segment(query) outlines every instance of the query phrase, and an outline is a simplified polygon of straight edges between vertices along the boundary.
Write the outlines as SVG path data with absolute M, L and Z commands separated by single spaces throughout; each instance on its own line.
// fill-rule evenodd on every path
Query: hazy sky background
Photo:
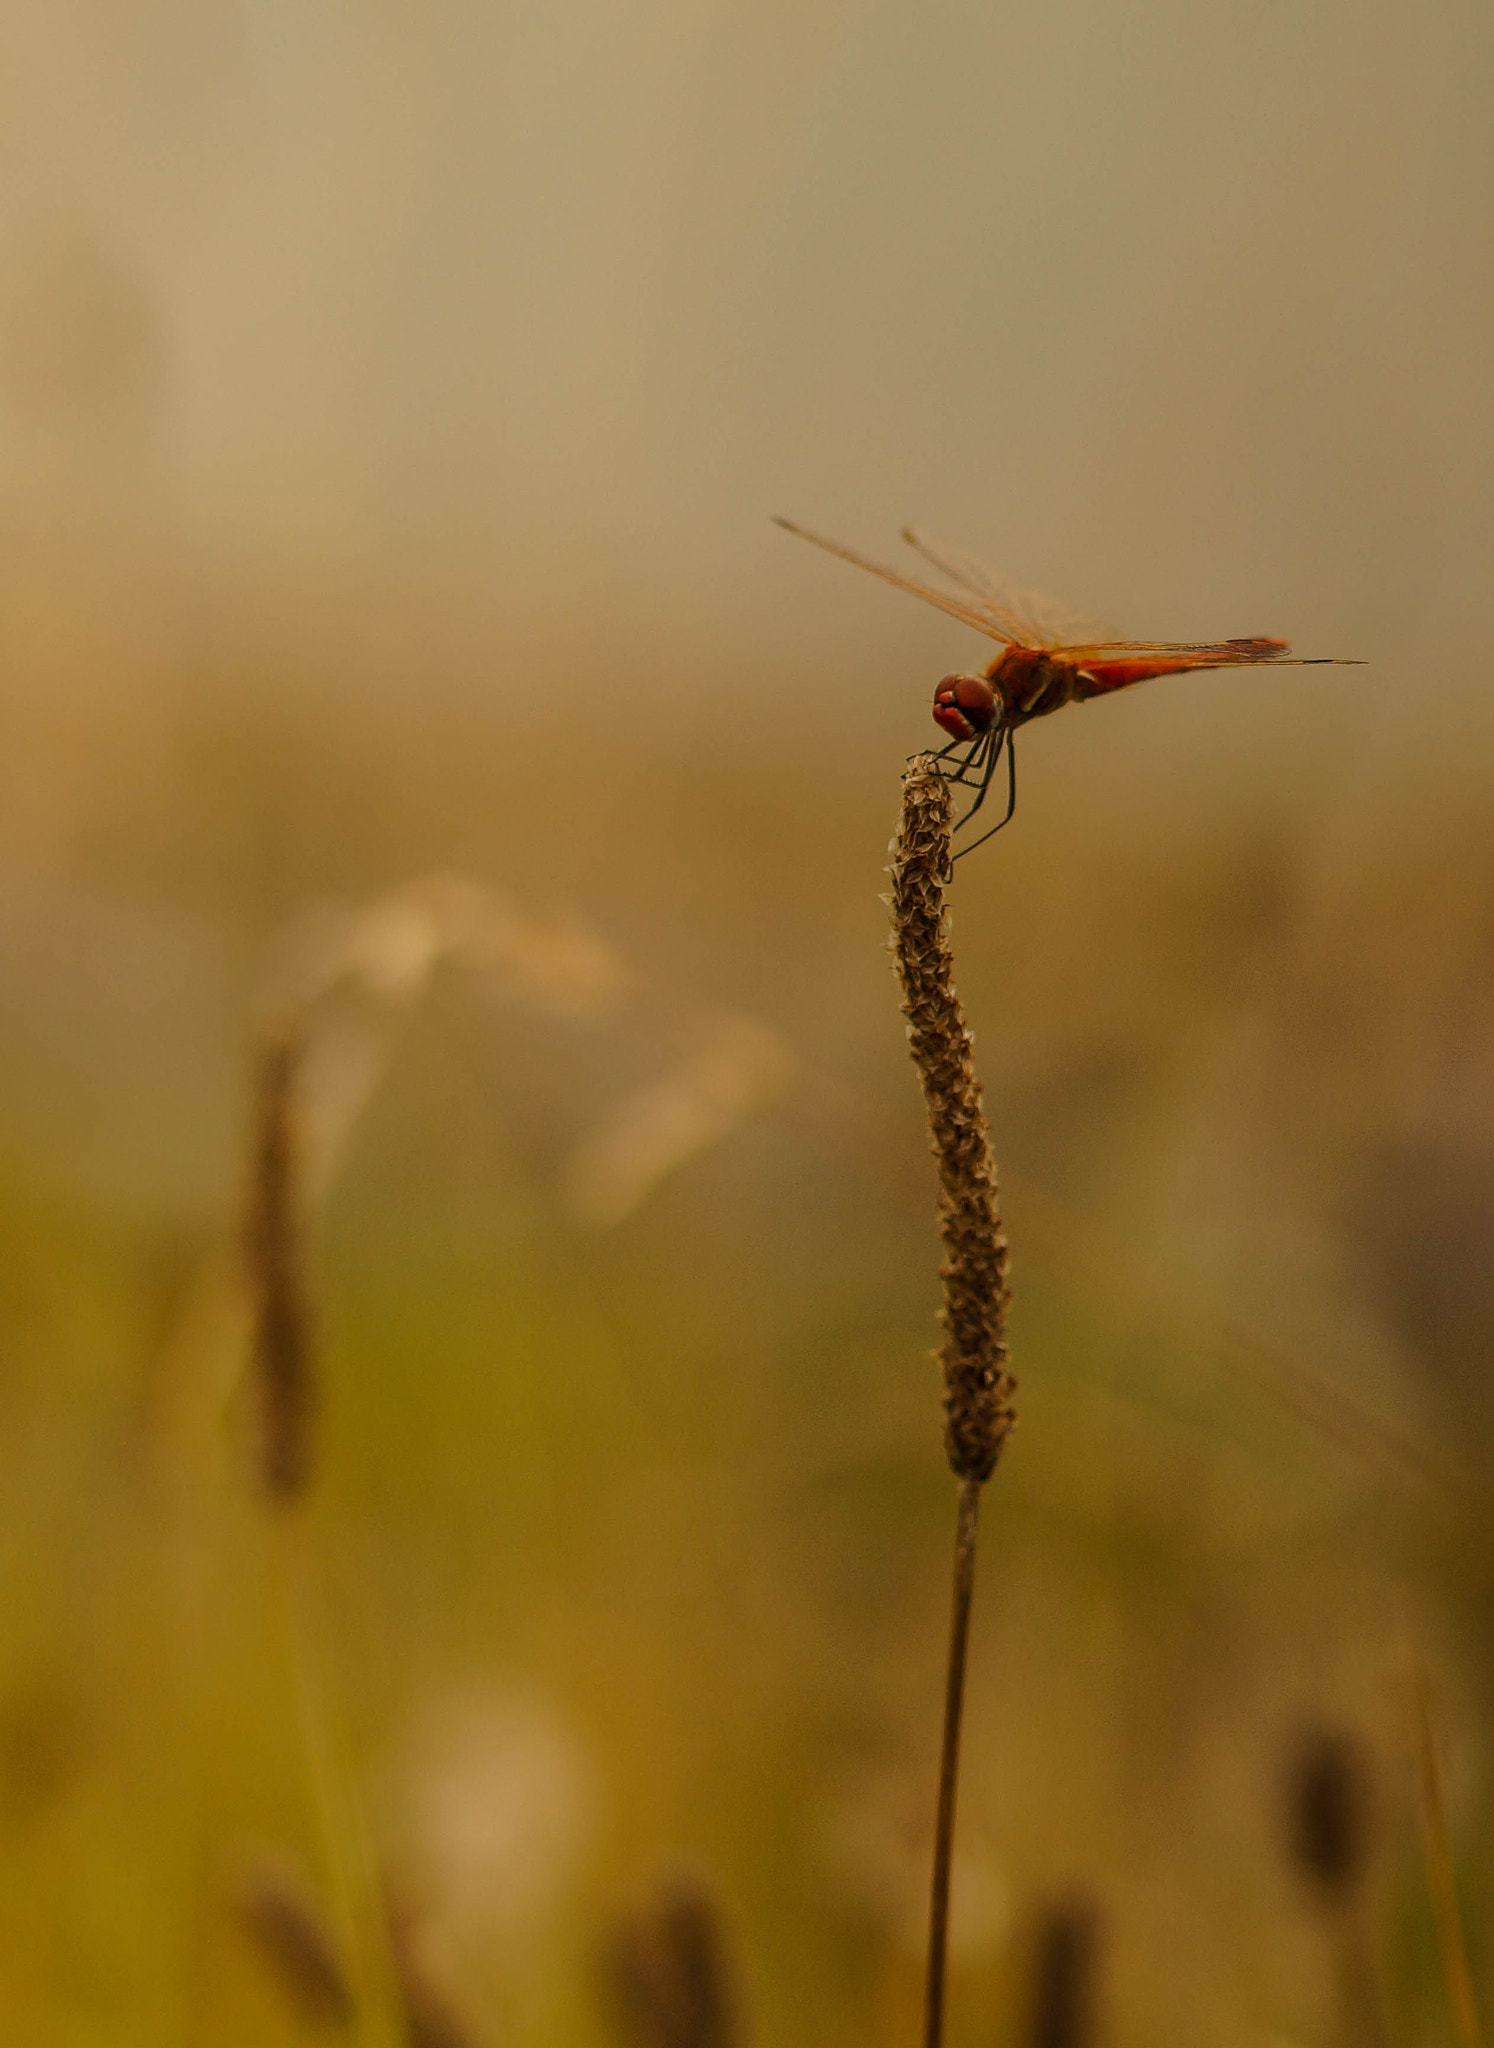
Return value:
M 1494 20 L 1473 0 L 1395 6 L 1361 0 L 887 5 L 295 5 L 263 0 L 9 6 L 0 51 L 5 174 L 0 180 L 0 508 L 15 548 L 41 532 L 116 537 L 231 575 L 320 565 L 429 585 L 486 626 L 628 637 L 637 676 L 725 659 L 738 678 L 810 662 L 828 690 L 864 685 L 868 659 L 973 660 L 969 635 L 813 556 L 768 525 L 777 509 L 884 553 L 907 517 L 950 533 L 1004 568 L 1130 630 L 1176 636 L 1261 631 L 1375 659 L 1366 702 L 1431 709 L 1458 680 L 1481 678 L 1490 627 L 1494 127 L 1488 117 Z

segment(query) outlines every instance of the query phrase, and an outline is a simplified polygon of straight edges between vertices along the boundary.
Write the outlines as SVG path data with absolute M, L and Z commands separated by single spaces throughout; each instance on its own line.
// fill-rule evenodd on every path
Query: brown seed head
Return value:
M 946 1448 L 950 1466 L 958 1478 L 985 1482 L 1016 1419 L 1010 1402 L 1017 1383 L 1006 1369 L 1007 1247 L 1000 1223 L 996 1178 L 970 1038 L 955 989 L 943 891 L 949 879 L 953 802 L 949 785 L 925 755 L 912 762 L 905 776 L 902 815 L 893 850 L 891 903 L 894 953 L 902 987 L 910 1048 L 922 1082 L 940 1181 L 940 1227 L 945 1253 L 942 1363 L 945 1383 Z
M 300 2018 L 314 2026 L 346 2028 L 354 2019 L 355 2005 L 348 1974 L 321 1906 L 296 1873 L 277 1858 L 264 1857 L 238 1883 L 236 1901 L 241 1921 Z
M 1369 1767 L 1358 1740 L 1339 1728 L 1318 1727 L 1299 1735 L 1289 1760 L 1287 1794 L 1288 1843 L 1292 1860 L 1326 1903 L 1345 1902 L 1357 1889 L 1365 1873 L 1371 1828 Z
M 681 1875 L 671 1880 L 649 1906 L 630 1915 L 617 1929 L 607 1953 L 607 1973 L 619 2017 L 634 2048 L 734 2048 L 740 2036 L 720 1915 L 713 1895 L 697 1878 Z
M 1101 1923 L 1098 1907 L 1088 1896 L 1077 1893 L 1049 1904 L 1041 1917 L 1035 1948 L 1026 2040 L 1030 2048 L 1087 2048 L 1095 2040 Z
M 291 1504 L 303 1494 L 310 1476 L 315 1394 L 299 1239 L 299 1170 L 295 1100 L 301 1050 L 299 1033 L 279 1026 L 266 1033 L 261 1049 L 254 1127 L 251 1190 L 245 1238 L 245 1257 L 253 1320 L 252 1361 L 259 1406 L 261 1484 L 272 1499 Z

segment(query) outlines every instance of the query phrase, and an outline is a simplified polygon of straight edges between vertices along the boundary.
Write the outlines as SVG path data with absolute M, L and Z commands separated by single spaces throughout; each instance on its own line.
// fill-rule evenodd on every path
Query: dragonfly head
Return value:
M 940 728 L 956 740 L 971 740 L 990 729 L 998 715 L 999 701 L 991 683 L 985 678 L 966 675 L 950 675 L 941 680 L 934 693 L 933 718 Z

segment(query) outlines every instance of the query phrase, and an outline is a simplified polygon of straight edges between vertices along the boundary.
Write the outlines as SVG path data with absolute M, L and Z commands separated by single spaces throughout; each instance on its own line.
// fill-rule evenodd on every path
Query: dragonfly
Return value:
M 948 781 L 975 792 L 955 830 L 963 830 L 983 807 L 1004 756 L 1007 766 L 1007 799 L 1004 817 L 961 851 L 969 853 L 1009 822 L 1016 804 L 1015 732 L 1033 719 L 1150 678 L 1193 671 L 1261 665 L 1363 665 L 1337 657 L 1292 657 L 1288 641 L 1263 637 L 1192 643 L 1121 640 L 1030 592 L 1018 590 L 965 551 L 913 527 L 902 528 L 901 538 L 947 581 L 938 586 L 869 559 L 848 546 L 780 517 L 775 523 L 828 552 L 925 601 L 1000 644 L 1002 650 L 980 674 L 948 674 L 935 686 L 932 715 L 948 741 L 933 758 Z

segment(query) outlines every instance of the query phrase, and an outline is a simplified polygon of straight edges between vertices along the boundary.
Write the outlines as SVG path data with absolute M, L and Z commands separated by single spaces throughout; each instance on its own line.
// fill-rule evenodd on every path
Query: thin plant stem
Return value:
M 400 1996 L 391 1939 L 366 1820 L 348 1768 L 348 1750 L 314 1612 L 312 1570 L 305 1525 L 299 1518 L 284 1518 L 272 1529 L 288 1660 L 310 1786 L 339 1921 L 349 1937 L 355 1979 L 364 1996 L 359 2003 L 359 2031 L 368 2048 L 396 2048 L 401 2041 Z
M 974 1577 L 978 1515 L 983 1482 L 969 1477 L 960 1483 L 954 1555 L 953 1586 L 930 1904 L 929 1940 L 925 1998 L 924 2048 L 939 2048 L 942 2041 L 948 1940 L 951 1869 L 957 1798 L 959 1758 Z

